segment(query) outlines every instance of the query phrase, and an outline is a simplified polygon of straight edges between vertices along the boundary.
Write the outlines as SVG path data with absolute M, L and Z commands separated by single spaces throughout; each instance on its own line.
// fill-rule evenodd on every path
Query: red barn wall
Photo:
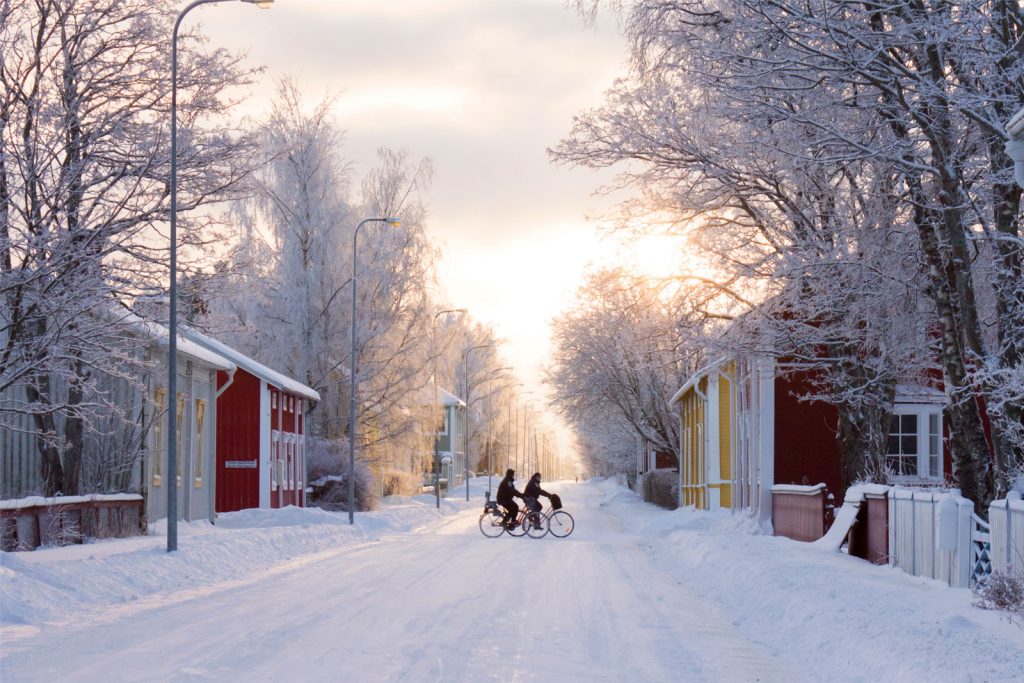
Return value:
M 217 455 L 216 512 L 226 512 L 259 507 L 260 406 L 260 392 L 261 380 L 240 368 L 235 373 L 234 381 L 217 400 Z M 253 462 L 257 463 L 255 468 L 228 467 L 226 463 Z M 229 378 L 226 372 L 218 372 L 218 388 L 222 388 Z
M 838 421 L 836 407 L 820 402 L 800 402 L 797 397 L 809 392 L 812 388 L 805 373 L 797 372 L 775 380 L 775 455 L 774 484 L 801 484 L 812 485 L 825 482 L 829 492 L 834 494 L 837 506 L 841 504 L 846 491 L 842 488 L 840 457 L 836 436 Z

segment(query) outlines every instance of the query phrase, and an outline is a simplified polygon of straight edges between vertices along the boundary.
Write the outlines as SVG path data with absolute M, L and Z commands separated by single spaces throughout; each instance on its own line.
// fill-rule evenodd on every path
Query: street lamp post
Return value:
M 530 418 L 530 404 L 534 403 L 536 399 L 530 399 L 524 405 L 523 438 L 524 443 L 523 456 L 523 466 L 528 471 L 529 467 L 528 459 L 529 455 L 529 444 L 527 428 Z
M 437 319 L 442 315 L 450 313 L 467 313 L 468 309 L 461 308 L 457 309 L 447 309 L 437 312 L 434 316 L 431 332 L 431 350 L 433 357 L 432 361 L 434 368 L 433 376 L 434 394 L 433 414 L 434 426 L 434 454 L 433 465 L 436 508 L 439 509 L 440 498 L 439 494 L 440 474 L 440 467 L 439 444 L 440 434 L 436 417 L 437 408 L 439 403 L 439 391 L 437 382 L 436 329 Z M 453 442 L 455 436 L 453 427 L 456 426 L 452 423 L 449 427 L 449 440 Z
M 469 393 L 471 388 L 469 383 L 468 368 L 469 355 L 473 350 L 496 346 L 492 343 L 487 343 L 469 347 L 464 353 L 464 374 L 466 386 L 466 390 L 465 401 L 467 406 L 466 411 L 466 426 L 464 440 L 464 466 L 466 501 L 469 501 L 469 470 L 468 466 L 469 452 L 470 398 Z
M 169 269 L 168 414 L 167 444 L 168 448 L 167 487 L 167 553 L 177 550 L 177 419 L 177 281 L 177 120 L 177 42 L 180 25 L 188 12 L 201 5 L 226 2 L 230 0 L 194 0 L 178 14 L 172 32 L 172 68 L 170 144 L 170 227 L 169 238 L 170 246 Z M 274 0 L 238 0 L 245 3 L 255 5 L 261 9 L 269 9 Z
M 532 390 L 529 390 L 518 393 L 516 400 L 516 416 L 515 421 L 516 443 L 516 454 L 515 469 L 519 470 L 519 452 L 520 444 L 518 436 L 519 422 L 519 410 L 520 404 L 519 402 L 522 396 L 533 393 Z
M 511 445 L 513 436 L 512 423 L 512 406 L 513 402 L 510 395 L 508 407 L 508 421 L 507 432 L 506 455 L 506 469 L 510 469 L 511 463 L 510 457 L 511 451 Z M 523 386 L 522 382 L 507 386 L 506 388 L 511 389 Z
M 389 217 L 364 218 L 357 226 L 353 234 L 352 256 L 353 260 L 351 281 L 352 287 L 351 347 L 350 379 L 349 440 L 350 449 L 348 483 L 348 512 L 350 524 L 354 524 L 354 505 L 355 489 L 354 485 L 355 471 L 356 409 L 357 364 L 356 359 L 356 310 L 357 288 L 357 238 L 360 230 L 365 224 L 375 222 L 388 224 L 394 227 L 400 226 L 400 222 L 397 218 Z
M 490 446 L 491 435 L 490 431 L 491 427 L 491 398 L 493 393 L 490 387 L 494 375 L 505 370 L 513 370 L 514 368 L 510 366 L 504 366 L 493 370 L 486 376 L 487 388 L 486 396 L 487 400 L 487 432 L 485 438 L 485 443 L 487 447 L 488 488 L 488 494 L 491 490 L 491 482 L 493 470 L 491 455 L 491 444 Z M 477 384 L 475 383 L 469 385 L 470 389 Z

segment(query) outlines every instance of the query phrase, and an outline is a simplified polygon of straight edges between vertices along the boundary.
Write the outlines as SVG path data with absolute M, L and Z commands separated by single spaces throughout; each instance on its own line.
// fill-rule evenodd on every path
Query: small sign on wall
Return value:
M 225 461 L 225 468 L 230 469 L 257 469 L 257 460 L 253 459 L 254 460 L 231 460 Z

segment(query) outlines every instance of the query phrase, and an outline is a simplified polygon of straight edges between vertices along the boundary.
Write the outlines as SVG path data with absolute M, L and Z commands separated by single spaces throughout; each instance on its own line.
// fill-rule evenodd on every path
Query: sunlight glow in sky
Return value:
M 311 106 L 330 93 L 338 94 L 335 117 L 347 131 L 344 152 L 352 162 L 357 178 L 373 165 L 378 147 L 407 148 L 415 158 L 430 157 L 434 164 L 434 184 L 428 196 L 430 215 L 428 231 L 444 253 L 439 272 L 451 306 L 468 308 L 476 319 L 490 323 L 506 341 L 505 359 L 536 396 L 542 396 L 541 367 L 548 359 L 550 320 L 570 305 L 588 262 L 613 259 L 619 249 L 600 238 L 587 216 L 605 215 L 613 201 L 592 195 L 612 174 L 552 166 L 545 152 L 569 132 L 574 114 L 601 103 L 603 92 L 621 72 L 625 47 L 612 20 L 603 21 L 596 30 L 585 27 L 579 16 L 558 0 L 418 0 L 372 1 L 280 0 L 267 12 L 228 3 L 201 8 L 188 19 L 202 24 L 211 44 L 248 52 L 251 60 L 268 68 L 243 107 L 253 117 L 268 109 L 277 79 L 288 75 L 298 82 Z M 643 246 L 638 260 L 659 272 L 668 267 L 662 248 Z

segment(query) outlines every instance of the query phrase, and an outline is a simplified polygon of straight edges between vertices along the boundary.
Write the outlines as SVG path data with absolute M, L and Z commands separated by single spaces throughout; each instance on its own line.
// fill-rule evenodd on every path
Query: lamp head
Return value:
M 274 0 L 242 0 L 242 1 L 256 6 L 261 9 L 269 9 L 273 4 Z
M 383 221 L 392 227 L 401 227 L 401 219 L 394 217 L 384 217 Z
M 1024 109 L 1022 109 L 1013 116 L 1006 125 L 1006 130 L 1011 140 L 1021 140 L 1024 136 Z

